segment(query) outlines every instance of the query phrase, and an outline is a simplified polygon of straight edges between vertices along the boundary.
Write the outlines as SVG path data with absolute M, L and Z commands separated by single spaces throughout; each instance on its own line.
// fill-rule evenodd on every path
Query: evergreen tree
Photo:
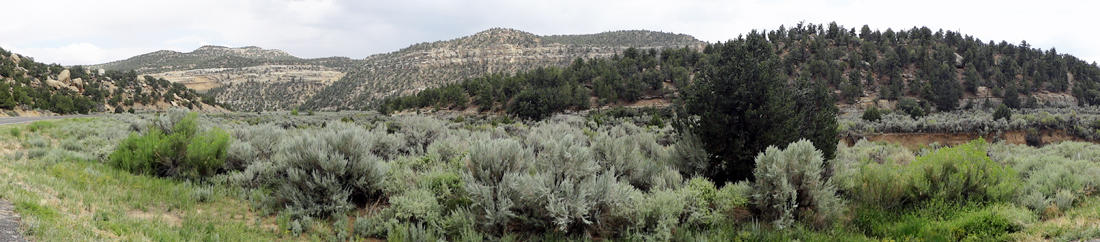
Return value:
M 873 122 L 881 120 L 881 113 L 878 108 L 877 108 L 873 106 L 865 110 L 864 114 L 862 115 L 862 119 L 865 120 Z
M 769 146 L 784 146 L 798 139 L 799 135 L 826 136 L 832 130 L 833 147 L 835 151 L 835 112 L 829 115 L 807 117 L 800 115 L 799 111 L 827 113 L 832 102 L 814 99 L 818 95 L 827 95 L 827 92 L 810 91 L 806 100 L 802 101 L 805 107 L 798 107 L 787 84 L 773 72 L 779 64 L 771 45 L 763 35 L 755 31 L 739 39 L 712 45 L 708 50 L 708 66 L 697 84 L 685 91 L 685 107 L 688 115 L 697 115 L 698 119 L 686 121 L 688 127 L 681 127 L 682 132 L 692 132 L 702 140 L 704 147 L 711 156 L 709 166 L 703 174 L 718 182 L 752 179 L 755 156 Z M 832 126 L 820 119 L 831 119 Z M 810 129 L 800 131 L 800 127 Z
M 8 83 L 4 82 L 0 82 L 0 108 L 7 109 L 12 109 L 16 106 L 16 102 L 12 90 L 11 92 L 11 87 Z
M 1011 121 L 1011 112 L 1010 108 L 1006 105 L 1004 104 L 1000 104 L 996 109 L 993 115 L 993 119 L 995 120 L 1004 118 L 1007 121 Z

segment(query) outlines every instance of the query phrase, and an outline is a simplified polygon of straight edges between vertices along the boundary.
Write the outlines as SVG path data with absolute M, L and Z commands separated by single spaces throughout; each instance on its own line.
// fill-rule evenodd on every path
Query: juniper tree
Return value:
M 818 146 L 827 151 L 826 157 L 831 158 L 836 144 L 835 106 L 832 106 L 832 97 L 820 83 L 813 84 L 808 81 L 801 81 L 796 88 L 792 88 L 774 72 L 780 64 L 771 45 L 761 33 L 753 32 L 748 35 L 728 42 L 715 44 L 707 48 L 708 66 L 697 83 L 685 91 L 685 116 L 697 116 L 697 119 L 685 120 L 681 128 L 682 132 L 692 132 L 699 137 L 710 156 L 708 166 L 702 173 L 718 182 L 751 179 L 755 155 L 771 145 L 785 145 L 803 137 L 808 137 Z M 792 89 L 799 93 L 794 99 Z

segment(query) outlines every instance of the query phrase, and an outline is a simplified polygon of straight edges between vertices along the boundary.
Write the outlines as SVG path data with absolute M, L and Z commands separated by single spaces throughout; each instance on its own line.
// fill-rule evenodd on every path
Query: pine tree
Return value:
M 755 165 L 754 157 L 768 146 L 784 146 L 795 141 L 801 136 L 809 137 L 816 144 L 821 141 L 830 158 L 835 150 L 836 140 L 835 107 L 832 103 L 831 95 L 823 85 L 803 81 L 794 88 L 789 88 L 774 72 L 779 63 L 771 45 L 761 33 L 753 32 L 744 37 L 724 43 L 713 44 L 708 49 L 708 67 L 694 86 L 685 91 L 685 107 L 687 114 L 681 117 L 692 115 L 699 118 L 686 120 L 680 129 L 684 132 L 692 132 L 700 138 L 704 147 L 711 156 L 709 166 L 703 174 L 718 182 L 752 179 L 752 172 Z M 798 98 L 793 97 L 792 89 L 799 92 Z M 812 113 L 819 115 L 806 115 Z
M 996 120 L 1004 118 L 1007 121 L 1011 121 L 1011 112 L 1010 108 L 1006 105 L 1004 104 L 1000 104 L 996 109 L 993 115 L 993 119 Z

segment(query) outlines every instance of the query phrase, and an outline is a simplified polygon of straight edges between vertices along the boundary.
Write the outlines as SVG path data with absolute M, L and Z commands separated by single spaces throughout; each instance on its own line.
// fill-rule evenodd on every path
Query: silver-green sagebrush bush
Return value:
M 445 138 L 448 130 L 448 122 L 434 118 L 422 116 L 411 116 L 398 118 L 397 122 L 401 124 L 401 133 L 405 134 L 406 143 L 404 146 L 414 155 L 422 154 L 426 152 L 428 145 L 434 143 L 437 139 Z
M 516 215 L 513 211 L 515 192 L 510 188 L 515 183 L 517 178 L 528 171 L 530 160 L 533 156 L 519 142 L 509 139 L 495 139 L 473 144 L 469 152 L 467 167 L 467 172 L 463 173 L 464 188 L 472 200 L 472 213 L 478 216 L 482 229 L 494 233 L 503 233 L 509 223 Z
M 553 222 L 551 228 L 567 233 L 571 231 L 575 232 L 600 221 L 610 208 L 620 207 L 625 201 L 626 195 L 634 188 L 626 184 L 619 184 L 613 167 L 601 167 L 592 154 L 591 148 L 585 146 L 569 133 L 541 141 L 542 151 L 537 154 L 534 174 L 521 175 L 519 180 L 522 185 L 517 187 L 521 200 L 520 207 L 536 211 L 524 216 L 530 218 Z
M 293 216 L 327 216 L 344 213 L 355 207 L 356 201 L 363 202 L 378 195 L 385 174 L 388 168 L 387 163 L 372 151 L 378 144 L 371 133 L 356 125 L 332 122 L 324 129 L 311 133 L 305 133 L 289 138 L 282 143 L 269 168 L 258 171 L 264 183 L 276 190 L 276 197 L 285 201 L 286 211 Z M 252 165 L 268 166 L 261 162 Z
M 1003 145 L 991 147 L 992 158 L 1002 164 L 1009 165 L 1017 171 L 1022 181 L 1019 190 L 1014 197 L 1015 202 L 1045 216 L 1056 216 L 1055 208 L 1059 211 L 1064 211 L 1070 208 L 1079 197 L 1091 195 L 1100 184 L 1100 165 L 1097 151 L 1100 146 L 1088 143 L 1068 142 L 1061 143 L 1040 148 L 1018 145 Z
M 782 229 L 792 226 L 796 219 L 819 225 L 825 225 L 836 219 L 842 214 L 845 202 L 836 195 L 836 187 L 825 174 L 824 159 L 822 153 L 814 147 L 812 143 L 806 140 L 801 140 L 791 144 L 784 150 L 774 147 L 770 147 L 756 157 L 756 167 L 753 174 L 756 178 L 753 197 L 754 202 L 766 218 L 772 220 L 775 227 Z

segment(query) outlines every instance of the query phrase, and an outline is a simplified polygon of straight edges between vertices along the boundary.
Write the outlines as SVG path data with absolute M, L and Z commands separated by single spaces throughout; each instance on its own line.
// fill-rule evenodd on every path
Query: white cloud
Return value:
M 75 43 L 56 48 L 25 48 L 27 49 L 12 48 L 11 51 L 35 58 L 36 61 L 48 63 L 59 63 L 66 64 L 70 63 L 85 64 L 89 64 L 101 62 L 105 60 L 107 56 L 107 51 L 90 43 L 84 42 L 80 43 Z

